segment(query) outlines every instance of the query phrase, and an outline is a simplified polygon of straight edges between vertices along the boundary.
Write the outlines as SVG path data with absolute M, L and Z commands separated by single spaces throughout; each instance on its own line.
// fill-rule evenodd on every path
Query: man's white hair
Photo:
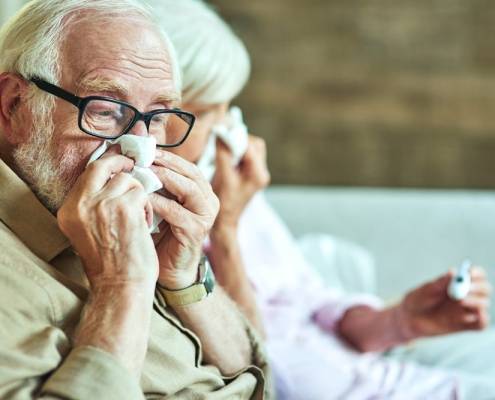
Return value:
M 231 101 L 244 87 L 250 75 L 250 61 L 248 53 L 243 43 L 226 23 L 206 4 L 200 0 L 146 0 L 153 10 L 156 20 L 169 37 L 177 53 L 182 74 L 182 94 L 184 103 L 216 104 Z
M 33 0 L 28 3 L 15 15 L 6 22 L 0 31 L 0 73 L 5 72 L 16 73 L 26 78 L 37 77 L 44 79 L 54 84 L 58 84 L 60 79 L 60 67 L 62 63 L 60 51 L 64 36 L 68 33 L 71 26 L 77 19 L 82 20 L 85 13 L 93 22 L 118 17 L 130 18 L 135 17 L 141 17 L 152 23 L 154 19 L 148 7 L 138 0 Z M 33 84 L 28 99 L 32 107 L 39 111 L 46 113 L 53 109 L 55 98 L 36 89 Z M 167 47 L 173 72 L 173 77 L 176 90 L 181 91 L 180 69 L 175 51 L 167 35 L 159 25 L 153 24 L 157 31 L 162 37 Z
M 167 36 L 159 26 L 153 23 L 149 9 L 137 0 L 32 0 L 4 25 L 0 31 L 0 73 L 7 72 L 18 74 L 26 78 L 38 77 L 55 84 L 59 83 L 62 63 L 61 50 L 64 39 L 77 22 L 88 20 L 99 24 L 116 17 L 131 18 L 142 18 L 150 22 L 162 37 L 169 53 L 176 88 L 180 93 L 180 71 L 173 47 Z M 32 115 L 32 130 L 28 141 L 16 147 L 12 153 L 19 173 L 32 188 L 44 204 L 52 211 L 57 210 L 77 177 L 67 174 L 70 164 L 74 158 L 72 154 L 65 153 L 62 159 L 57 159 L 54 149 L 52 112 L 55 104 L 55 98 L 32 85 L 25 99 Z M 71 152 L 76 153 L 77 149 L 72 147 Z
M 60 49 L 64 37 L 68 32 L 71 25 L 75 20 L 83 18 L 84 12 L 90 12 L 88 17 L 94 21 L 102 19 L 118 17 L 141 17 L 148 20 L 152 23 L 153 17 L 148 7 L 138 0 L 32 0 L 25 6 L 4 25 L 0 31 L 0 72 L 10 72 L 17 73 L 25 77 L 38 76 L 57 85 L 60 77 Z M 175 54 L 166 35 L 159 27 L 155 25 L 162 35 L 172 54 L 172 67 L 176 64 Z

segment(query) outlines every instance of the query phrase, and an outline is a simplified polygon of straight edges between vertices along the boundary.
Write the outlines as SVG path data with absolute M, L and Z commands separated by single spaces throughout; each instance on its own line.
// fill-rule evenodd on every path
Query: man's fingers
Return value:
M 121 197 L 122 201 L 128 203 L 128 205 L 142 208 L 144 212 L 144 216 L 147 227 L 150 228 L 153 222 L 153 208 L 150 200 L 148 195 L 145 191 L 141 184 L 132 187 L 125 193 Z
M 142 184 L 128 173 L 124 172 L 120 172 L 113 176 L 103 188 L 100 195 L 107 197 L 116 197 L 120 196 L 124 194 L 130 190 L 136 188 L 141 188 L 144 192 L 144 188 Z
M 191 163 L 179 156 L 169 152 L 157 149 L 156 156 L 152 170 L 156 173 L 157 166 L 166 167 L 196 182 L 205 194 L 211 189 L 209 184 L 206 180 L 203 175 L 197 167 L 197 166 Z
M 150 201 L 152 205 L 154 212 L 156 213 L 167 222 L 172 225 L 180 225 L 188 215 L 188 210 L 183 207 L 177 202 L 154 193 L 150 194 Z
M 186 236 L 191 237 L 191 236 L 204 238 L 209 228 L 206 224 L 202 224 L 197 215 L 195 215 L 190 211 L 186 209 L 176 202 L 154 193 L 150 195 L 150 200 L 153 207 L 153 211 L 166 221 L 170 225 L 172 230 L 177 233 L 178 229 Z
M 153 223 L 153 208 L 150 200 L 148 199 L 147 199 L 145 207 L 146 219 L 147 225 L 150 229 L 152 227 Z
M 136 186 L 131 188 L 126 192 L 120 196 L 116 199 L 122 206 L 128 210 L 142 209 L 142 221 L 146 223 L 146 226 L 151 226 L 153 211 L 148 196 L 142 187 Z M 134 212 L 126 212 L 130 215 Z
M 167 191 L 176 197 L 177 202 L 193 212 L 199 214 L 203 214 L 207 211 L 204 208 L 207 203 L 207 199 L 196 182 L 170 169 L 162 167 L 152 167 L 153 170 L 163 184 Z
M 88 165 L 85 172 L 81 176 L 81 184 L 92 192 L 97 192 L 103 188 L 107 182 L 112 176 L 121 172 L 130 172 L 134 166 L 134 162 L 131 159 L 121 155 L 110 155 L 105 157 L 104 157 L 97 160 Z
M 113 155 L 119 155 L 123 154 L 121 152 L 120 146 L 119 144 L 115 144 L 110 146 L 109 146 L 105 152 L 101 155 L 100 159 L 108 158 L 109 157 Z

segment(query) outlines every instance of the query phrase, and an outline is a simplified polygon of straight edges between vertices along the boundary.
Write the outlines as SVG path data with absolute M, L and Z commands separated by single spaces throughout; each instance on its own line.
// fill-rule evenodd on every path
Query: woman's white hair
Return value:
M 167 34 L 175 48 L 182 74 L 182 95 L 184 103 L 215 104 L 231 101 L 244 87 L 249 77 L 251 67 L 248 53 L 243 43 L 226 23 L 206 4 L 200 0 L 145 0 L 151 7 L 158 23 Z

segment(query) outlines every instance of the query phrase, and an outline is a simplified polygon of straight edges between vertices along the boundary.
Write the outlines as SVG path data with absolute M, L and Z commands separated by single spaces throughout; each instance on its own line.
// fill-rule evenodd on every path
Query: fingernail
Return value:
M 477 316 L 473 314 L 470 314 L 465 317 L 465 321 L 470 323 L 475 322 L 479 319 L 478 318 Z

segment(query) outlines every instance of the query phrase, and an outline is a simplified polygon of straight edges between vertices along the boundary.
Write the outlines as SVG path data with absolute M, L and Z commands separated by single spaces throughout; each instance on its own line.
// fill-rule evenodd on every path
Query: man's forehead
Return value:
M 103 92 L 117 94 L 120 98 L 131 100 L 133 95 L 129 86 L 125 80 L 123 81 L 113 74 L 106 74 L 105 71 L 94 71 L 94 73 L 82 78 L 83 79 L 78 80 L 76 87 L 76 93 L 93 92 Z M 181 95 L 176 89 L 171 79 L 162 79 L 161 85 L 158 86 L 154 85 L 151 95 L 153 101 L 158 103 L 175 104 L 179 103 L 181 99 Z
M 103 26 L 99 25 L 95 27 L 89 23 L 81 23 L 68 34 L 62 50 L 62 80 L 73 87 L 88 83 L 93 85 L 100 83 L 104 86 L 119 86 L 123 89 L 137 83 L 154 86 L 161 91 L 176 91 L 171 56 L 163 39 L 157 31 L 140 21 L 136 21 L 135 25 L 122 26 L 122 21 L 113 21 Z

